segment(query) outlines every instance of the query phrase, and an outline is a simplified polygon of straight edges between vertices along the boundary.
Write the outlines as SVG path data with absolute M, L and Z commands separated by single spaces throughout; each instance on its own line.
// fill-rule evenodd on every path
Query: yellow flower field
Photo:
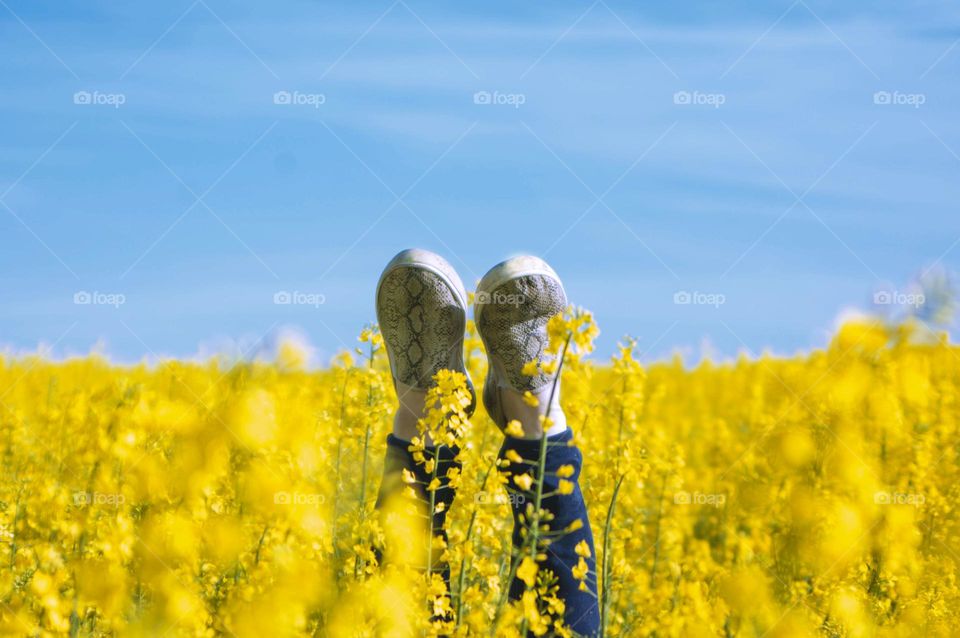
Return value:
M 325 371 L 304 371 L 299 351 L 285 346 L 275 361 L 231 366 L 170 361 L 154 366 L 118 367 L 95 357 L 52 363 L 32 357 L 0 360 L 0 635 L 288 636 L 513 635 L 538 625 L 539 604 L 504 605 L 510 558 L 511 509 L 494 463 L 502 436 L 480 408 L 466 430 L 459 490 L 447 520 L 450 538 L 444 552 L 451 566 L 453 622 L 432 626 L 426 600 L 436 600 L 437 586 L 402 565 L 378 565 L 377 547 L 392 535 L 416 533 L 401 524 L 385 530 L 373 508 L 395 396 L 375 330 L 366 330 L 358 353 L 344 353 Z M 960 627 L 960 541 L 958 537 L 960 348 L 914 335 L 910 326 L 846 323 L 826 350 L 792 358 L 764 358 L 686 369 L 678 362 L 640 366 L 630 343 L 609 363 L 569 357 L 563 369 L 563 405 L 585 456 L 582 483 L 597 541 L 603 620 L 607 636 L 950 636 Z M 478 384 L 484 377 L 484 351 L 470 326 L 468 368 Z

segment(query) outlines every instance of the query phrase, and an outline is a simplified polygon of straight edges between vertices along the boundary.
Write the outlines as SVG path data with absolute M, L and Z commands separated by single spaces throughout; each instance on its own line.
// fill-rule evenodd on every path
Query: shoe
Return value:
M 522 369 L 528 361 L 546 362 L 549 356 L 543 353 L 549 342 L 546 327 L 549 319 L 567 308 L 567 297 L 559 277 L 545 261 L 533 256 L 519 256 L 497 264 L 482 278 L 475 296 L 474 319 L 488 356 L 488 371 L 483 391 L 483 401 L 489 415 L 501 429 L 505 429 L 508 420 L 504 412 L 505 393 L 516 393 L 510 400 L 512 405 L 519 403 L 516 399 L 528 391 L 540 401 L 538 413 L 550 416 L 556 426 L 550 432 L 566 428 L 559 405 L 559 384 L 554 385 L 556 374 L 539 373 L 534 376 L 523 375 Z M 554 400 L 548 408 L 551 392 Z
M 401 391 L 397 384 L 417 390 L 425 390 L 433 386 L 433 376 L 443 368 L 463 373 L 467 378 L 467 385 L 474 400 L 467 412 L 471 413 L 476 402 L 474 387 L 464 365 L 463 348 L 467 311 L 467 296 L 461 280 L 452 266 L 440 256 L 422 249 L 407 249 L 399 253 L 388 263 L 380 277 L 376 293 L 376 311 L 381 333 L 386 347 L 395 387 L 399 395 Z

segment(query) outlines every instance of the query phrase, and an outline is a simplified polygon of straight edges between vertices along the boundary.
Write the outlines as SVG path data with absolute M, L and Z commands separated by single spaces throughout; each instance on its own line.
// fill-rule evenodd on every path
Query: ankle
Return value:
M 499 389 L 502 410 L 507 423 L 514 420 L 518 421 L 521 425 L 523 436 L 518 438 L 529 439 L 540 439 L 544 433 L 544 425 L 546 425 L 548 437 L 567 430 L 566 418 L 559 401 L 559 388 L 554 392 L 553 401 L 550 401 L 552 388 L 548 386 L 538 393 L 532 394 L 532 398 L 536 400 L 536 405 L 531 405 L 530 397 L 512 389 L 504 388 Z
M 427 391 L 406 385 L 398 381 L 396 387 L 399 405 L 395 413 L 392 432 L 394 436 L 405 441 L 411 441 L 415 437 L 420 436 L 418 421 L 424 416 L 423 411 Z

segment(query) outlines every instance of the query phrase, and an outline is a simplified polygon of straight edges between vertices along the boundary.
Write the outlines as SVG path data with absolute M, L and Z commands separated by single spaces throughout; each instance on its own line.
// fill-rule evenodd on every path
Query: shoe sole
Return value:
M 451 265 L 440 256 L 422 249 L 409 249 L 400 252 L 388 263 L 380 277 L 376 290 L 376 307 L 377 317 L 387 350 L 394 379 L 408 386 L 420 389 L 430 388 L 434 374 L 441 369 L 450 369 L 466 374 L 463 358 L 463 344 L 467 312 L 467 296 L 461 280 Z M 472 385 L 467 374 L 467 381 L 472 393 Z
M 554 270 L 543 260 L 532 256 L 522 256 L 507 260 L 495 266 L 482 278 L 476 293 L 474 315 L 476 325 L 488 355 L 488 370 L 484 391 L 484 402 L 491 417 L 501 428 L 506 425 L 499 404 L 497 383 L 518 392 L 536 392 L 553 381 L 553 376 L 542 374 L 532 376 L 522 375 L 522 367 L 530 360 L 542 361 L 548 341 L 546 325 L 550 318 L 566 308 L 567 298 L 561 280 Z

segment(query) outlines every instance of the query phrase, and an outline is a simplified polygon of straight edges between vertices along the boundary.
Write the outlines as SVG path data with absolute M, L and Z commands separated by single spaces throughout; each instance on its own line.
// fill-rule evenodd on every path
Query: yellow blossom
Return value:
M 585 540 L 580 540 L 575 547 L 575 551 L 577 555 L 585 558 L 589 558 L 591 556 L 591 552 L 589 546 Z
M 528 587 L 532 587 L 535 582 L 538 569 L 538 563 L 528 556 L 525 556 L 522 560 L 520 565 L 517 569 L 517 577 L 525 583 Z
M 522 489 L 528 491 L 530 490 L 533 483 L 533 478 L 528 474 L 522 474 L 514 477 L 513 478 L 514 483 Z
M 524 435 L 524 431 L 522 425 L 520 421 L 515 419 L 509 421 L 505 429 L 505 433 L 509 436 L 517 438 L 522 438 Z
M 576 462 L 543 472 L 561 482 L 538 506 L 533 493 L 540 470 L 512 448 L 497 458 L 504 439 L 482 408 L 467 418 L 472 397 L 464 371 L 441 371 L 430 382 L 417 434 L 404 450 L 421 469 L 402 468 L 380 484 L 398 399 L 382 337 L 374 325 L 365 330 L 358 354 L 340 353 L 326 369 L 306 368 L 304 354 L 281 345 L 274 360 L 167 361 L 121 367 L 98 355 L 52 361 L 38 355 L 0 355 L 0 468 L 0 543 L 2 547 L 0 635 L 147 635 L 162 627 L 183 635 L 395 636 L 571 636 L 556 578 L 564 577 L 597 599 L 607 635 L 710 635 L 953 636 L 960 621 L 959 559 L 951 549 L 959 524 L 955 459 L 960 432 L 960 347 L 915 319 L 898 325 L 872 318 L 845 323 L 825 347 L 789 356 L 769 353 L 689 366 L 680 359 L 640 363 L 634 338 L 624 338 L 607 365 L 584 359 L 598 330 L 591 314 L 571 307 L 548 321 L 549 350 L 525 371 L 562 374 L 562 404 L 575 449 L 550 446 L 547 453 L 583 454 L 581 489 L 596 546 L 578 540 L 567 565 L 552 562 L 561 539 L 588 524 L 551 511 L 556 495 L 578 491 Z M 464 341 L 464 364 L 479 393 L 488 368 L 482 342 L 469 321 Z M 509 600 L 510 570 L 514 560 L 525 591 L 518 601 Z M 448 539 L 430 528 L 431 514 L 445 516 Z M 520 549 L 512 547 L 513 509 L 518 517 Z M 520 422 L 512 421 L 506 435 L 524 437 Z M 528 473 L 505 475 L 518 462 Z M 450 568 L 452 593 L 441 577 Z

